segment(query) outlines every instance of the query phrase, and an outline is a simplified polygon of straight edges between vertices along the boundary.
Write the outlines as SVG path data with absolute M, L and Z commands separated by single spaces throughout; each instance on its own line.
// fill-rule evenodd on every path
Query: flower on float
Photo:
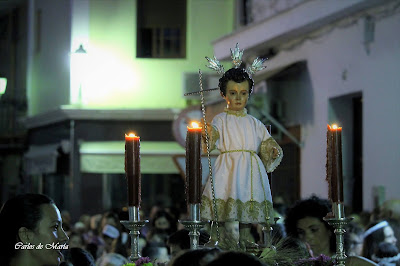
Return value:
M 150 258 L 148 257 L 142 257 L 140 258 L 133 263 L 129 263 L 122 265 L 125 266 L 153 266 L 153 265 Z
M 320 254 L 319 256 L 306 259 L 303 259 L 297 262 L 295 265 L 305 265 L 326 266 L 333 266 L 334 264 L 334 260 L 330 257 L 323 254 Z
M 135 263 L 135 266 L 153 266 L 152 262 L 151 264 L 151 259 L 148 257 L 143 257 L 139 258 Z

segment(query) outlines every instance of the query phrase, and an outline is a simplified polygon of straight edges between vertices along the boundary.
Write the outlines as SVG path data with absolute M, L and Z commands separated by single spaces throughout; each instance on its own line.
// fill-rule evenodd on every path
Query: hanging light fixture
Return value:
M 84 82 L 86 78 L 87 66 L 87 52 L 81 43 L 79 48 L 74 51 L 71 55 L 71 74 L 72 78 L 71 85 L 71 90 L 70 103 L 74 105 L 82 105 L 84 101 L 83 91 Z

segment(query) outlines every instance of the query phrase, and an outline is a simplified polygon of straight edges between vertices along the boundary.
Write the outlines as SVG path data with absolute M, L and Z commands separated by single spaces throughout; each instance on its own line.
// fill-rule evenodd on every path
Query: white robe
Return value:
M 247 114 L 246 109 L 236 112 L 227 110 L 215 116 L 211 124 L 220 136 L 215 143 L 216 147 L 221 153 L 216 160 L 213 169 L 213 176 L 217 209 L 218 221 L 230 221 L 234 220 L 243 223 L 261 223 L 266 221 L 266 219 L 272 211 L 272 203 L 271 192 L 265 167 L 259 156 L 261 143 L 267 141 L 271 137 L 266 128 L 259 120 L 252 116 Z M 202 196 L 201 215 L 203 220 L 215 220 L 213 208 L 213 198 L 210 178 L 208 178 Z M 273 161 L 272 171 L 280 162 L 282 156 Z

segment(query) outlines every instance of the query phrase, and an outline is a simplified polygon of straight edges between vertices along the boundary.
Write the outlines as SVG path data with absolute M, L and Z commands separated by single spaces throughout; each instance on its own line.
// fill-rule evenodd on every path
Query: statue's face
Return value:
M 244 109 L 247 103 L 249 96 L 249 84 L 247 80 L 244 81 L 240 83 L 237 83 L 233 81 L 229 81 L 227 84 L 226 92 L 226 96 L 223 96 L 227 103 L 227 107 L 229 110 L 236 111 L 240 111 Z

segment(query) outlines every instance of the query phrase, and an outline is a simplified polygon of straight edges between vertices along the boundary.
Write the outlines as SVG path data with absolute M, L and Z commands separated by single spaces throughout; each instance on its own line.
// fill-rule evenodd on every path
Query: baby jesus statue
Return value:
M 220 95 L 225 99 L 227 106 L 223 112 L 215 116 L 208 128 L 209 143 L 210 151 L 217 148 L 220 152 L 213 167 L 213 188 L 209 177 L 207 181 L 202 195 L 201 216 L 203 220 L 216 220 L 214 216 L 213 189 L 215 197 L 215 205 L 218 216 L 218 222 L 221 226 L 226 222 L 235 221 L 239 223 L 239 246 L 244 247 L 251 243 L 250 232 L 251 224 L 265 223 L 273 213 L 271 192 L 267 172 L 272 172 L 281 162 L 283 155 L 282 149 L 271 136 L 262 122 L 247 113 L 246 107 L 249 97 L 253 90 L 254 82 L 250 75 L 251 71 L 238 67 L 234 67 L 225 72 L 219 80 Z M 212 63 L 223 69 L 217 60 L 207 58 Z M 235 63 L 234 53 L 232 50 L 232 57 Z

